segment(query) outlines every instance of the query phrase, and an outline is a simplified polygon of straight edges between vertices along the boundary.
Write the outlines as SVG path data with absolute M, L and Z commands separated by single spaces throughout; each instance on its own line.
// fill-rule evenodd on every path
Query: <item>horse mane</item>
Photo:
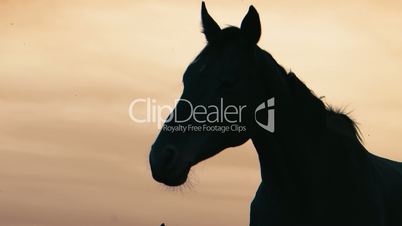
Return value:
M 351 112 L 346 112 L 345 108 L 337 108 L 331 105 L 327 104 L 326 103 L 326 107 L 329 114 L 328 116 L 328 120 L 331 120 L 332 116 L 335 119 L 334 123 L 328 122 L 332 129 L 338 129 L 336 130 L 346 135 L 351 136 L 356 138 L 360 141 L 358 142 L 363 142 L 362 134 L 357 122 L 350 116 Z M 335 124 L 339 121 L 343 122 L 343 124 Z M 346 126 L 346 128 L 342 128 L 342 126 Z
M 296 98 L 303 100 L 302 105 L 306 105 L 325 113 L 325 128 L 329 129 L 334 132 L 341 135 L 349 137 L 356 140 L 360 143 L 363 142 L 361 134 L 361 131 L 358 126 L 358 123 L 350 117 L 350 112 L 346 112 L 345 108 L 337 108 L 322 101 L 323 97 L 319 97 L 310 89 L 291 71 L 288 73 L 286 73 L 286 79 L 293 93 L 299 95 L 303 95 Z M 278 65 L 282 68 L 284 67 Z

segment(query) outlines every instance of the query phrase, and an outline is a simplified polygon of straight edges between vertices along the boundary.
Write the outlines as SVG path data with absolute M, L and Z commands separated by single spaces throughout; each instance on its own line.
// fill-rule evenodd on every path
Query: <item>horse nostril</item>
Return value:
M 163 154 L 163 159 L 164 164 L 163 164 L 165 168 L 169 168 L 174 162 L 177 156 L 177 149 L 171 146 L 167 146 L 169 147 L 166 147 L 162 150 Z

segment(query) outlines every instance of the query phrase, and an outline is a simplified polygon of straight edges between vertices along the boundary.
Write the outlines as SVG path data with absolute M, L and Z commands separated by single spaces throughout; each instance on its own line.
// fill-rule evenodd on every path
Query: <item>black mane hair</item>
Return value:
M 291 71 L 288 73 L 286 73 L 286 79 L 291 90 L 295 98 L 302 101 L 296 104 L 302 108 L 304 107 L 299 105 L 308 105 L 312 109 L 321 113 L 325 113 L 323 116 L 325 117 L 322 123 L 324 123 L 323 128 L 329 129 L 339 134 L 347 136 L 354 139 L 360 143 L 362 142 L 361 132 L 359 128 L 357 123 L 349 116 L 351 112 L 346 112 L 344 108 L 337 108 L 330 105 L 324 102 L 322 97 L 319 97 L 300 80 L 296 75 L 296 74 Z M 313 120 L 319 122 L 321 120 Z M 283 70 L 283 67 L 279 65 Z

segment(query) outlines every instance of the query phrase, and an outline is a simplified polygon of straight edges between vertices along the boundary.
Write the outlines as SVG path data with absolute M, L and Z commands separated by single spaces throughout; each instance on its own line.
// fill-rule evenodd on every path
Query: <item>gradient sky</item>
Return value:
M 127 225 L 156 226 L 163 222 L 170 226 L 248 225 L 249 205 L 260 180 L 256 155 L 251 143 L 227 151 L 195 167 L 191 174 L 191 183 L 181 189 L 169 189 L 152 181 L 147 159 L 150 146 L 158 131 L 154 124 L 136 124 L 130 121 L 127 112 L 130 101 L 136 98 L 153 97 L 161 104 L 171 104 L 180 94 L 182 87 L 180 82 L 183 71 L 206 43 L 200 31 L 200 1 L 111 1 L 1 0 L 0 7 L 0 135 L 0 225 L 38 225 L 78 226 L 87 225 Z M 239 25 L 250 4 L 254 4 L 261 16 L 263 34 L 259 45 L 270 52 L 286 69 L 291 69 L 317 93 L 335 106 L 346 107 L 359 123 L 367 149 L 379 155 L 402 161 L 402 12 L 402 1 L 304 1 L 247 1 L 211 0 L 206 2 L 210 13 L 220 25 Z

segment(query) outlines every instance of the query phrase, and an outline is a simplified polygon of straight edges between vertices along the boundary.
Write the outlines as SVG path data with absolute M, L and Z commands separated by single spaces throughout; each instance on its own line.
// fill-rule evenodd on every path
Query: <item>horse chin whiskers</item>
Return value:
M 184 190 L 193 190 L 193 189 L 197 183 L 197 180 L 198 182 L 195 172 L 194 174 L 194 170 L 190 170 L 188 173 L 187 179 L 185 183 L 181 185 L 186 189 Z
M 170 186 L 163 184 L 161 184 L 162 188 L 166 191 L 173 192 L 178 192 L 182 194 L 189 191 L 193 191 L 196 183 L 197 182 L 196 177 L 193 171 L 194 170 L 190 170 L 188 174 L 187 179 L 183 184 L 176 186 Z

